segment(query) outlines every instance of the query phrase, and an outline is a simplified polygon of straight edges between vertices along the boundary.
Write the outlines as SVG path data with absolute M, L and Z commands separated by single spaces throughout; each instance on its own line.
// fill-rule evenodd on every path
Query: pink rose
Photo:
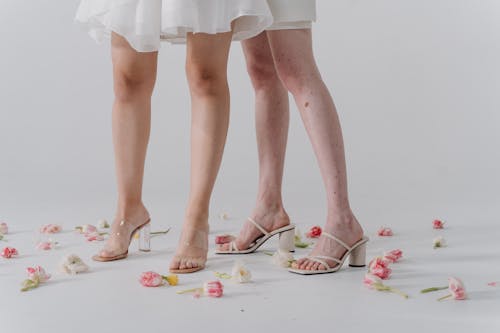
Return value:
M 370 288 L 370 289 L 374 289 L 375 288 L 374 285 L 378 284 L 382 284 L 382 281 L 378 276 L 368 273 L 366 274 L 365 275 L 363 281 L 364 285 Z
M 42 283 L 47 281 L 50 279 L 51 275 L 45 272 L 45 271 L 41 266 L 38 266 L 34 267 L 29 267 L 26 269 L 28 274 L 28 278 L 33 281 L 37 280 Z
M 369 273 L 370 273 L 382 279 L 389 279 L 391 272 L 392 274 L 392 270 L 388 267 L 389 263 L 382 258 L 378 257 L 374 259 L 369 263 Z
M 37 249 L 42 250 L 51 250 L 52 248 L 52 243 L 50 242 L 40 242 L 39 244 L 38 242 Z
M 402 250 L 398 249 L 396 249 L 384 253 L 383 259 L 388 262 L 393 263 L 397 262 L 403 255 L 403 254 Z
M 219 235 L 215 237 L 215 244 L 219 244 L 217 245 L 229 243 L 235 239 L 235 237 L 231 235 Z
M 42 226 L 40 229 L 40 233 L 50 234 L 59 233 L 62 229 L 63 228 L 59 225 L 55 224 L 49 224 Z
M 97 232 L 93 232 L 95 233 L 91 233 L 85 234 L 85 236 L 88 242 L 103 241 L 104 239 L 104 237 Z
M 223 286 L 221 282 L 219 281 L 211 281 L 213 282 L 208 282 L 204 283 L 203 289 L 206 296 L 213 297 L 221 297 L 223 294 Z
M 145 272 L 141 274 L 140 281 L 141 284 L 146 287 L 157 287 L 163 285 L 164 281 L 163 282 L 163 277 L 159 274 L 155 272 L 149 271 L 150 272 Z
M 317 226 L 313 226 L 306 234 L 306 237 L 309 238 L 317 238 L 321 236 L 322 232 L 322 231 L 321 227 Z
M 393 232 L 392 232 L 391 228 L 387 227 L 381 227 L 377 232 L 378 236 L 393 236 Z
M 14 248 L 10 247 L 5 247 L 0 254 L 3 257 L 7 259 L 11 258 L 18 255 L 18 251 Z
M 433 221 L 433 228 L 436 229 L 443 229 L 444 227 L 444 222 L 440 220 L 437 220 L 437 219 Z
M 462 300 L 466 299 L 465 287 L 460 279 L 453 277 L 451 277 L 447 280 L 449 280 L 449 289 L 453 298 L 456 300 Z
M 0 223 L 0 234 L 3 234 L 4 235 L 8 233 L 8 226 L 5 222 L 1 222 L 3 223 Z

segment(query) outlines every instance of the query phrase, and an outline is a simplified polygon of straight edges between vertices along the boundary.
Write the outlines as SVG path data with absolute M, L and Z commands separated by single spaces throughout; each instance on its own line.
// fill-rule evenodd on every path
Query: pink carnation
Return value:
M 51 275 L 45 272 L 45 271 L 41 266 L 38 266 L 34 267 L 29 267 L 26 269 L 28 274 L 28 278 L 33 281 L 37 280 L 42 283 L 45 282 L 50 279 Z
M 61 232 L 62 228 L 60 225 L 54 224 L 49 224 L 42 226 L 40 229 L 40 233 L 48 234 L 52 234 Z
M 382 281 L 378 276 L 369 273 L 365 274 L 363 281 L 364 285 L 370 288 L 370 289 L 374 289 L 374 285 L 383 283 L 382 282 Z
M 388 227 L 381 227 L 377 232 L 378 236 L 393 236 L 393 231 Z
M 18 251 L 14 248 L 10 247 L 5 247 L 0 254 L 3 257 L 7 259 L 11 258 L 18 255 Z
M 403 254 L 402 250 L 398 249 L 396 249 L 384 253 L 383 259 L 391 263 L 393 263 L 397 262 L 401 257 L 402 259 Z
M 433 228 L 436 229 L 443 229 L 444 227 L 444 222 L 440 220 L 437 220 L 437 219 L 433 221 Z
M 306 237 L 309 238 L 317 238 L 321 236 L 322 232 L 322 230 L 320 226 L 314 226 L 306 233 Z
M 374 259 L 369 263 L 369 273 L 370 273 L 382 279 L 388 279 L 393 271 L 388 267 L 389 263 L 382 258 L 378 257 Z
M 141 274 L 140 280 L 139 280 L 142 285 L 146 287 L 157 287 L 163 285 L 164 281 L 163 282 L 163 277 L 159 274 L 155 272 L 149 271 L 150 272 L 145 272 Z
M 453 298 L 456 300 L 462 300 L 466 299 L 465 287 L 460 279 L 454 277 L 450 277 L 449 280 L 449 289 Z
M 213 282 L 208 282 L 204 283 L 204 286 L 203 290 L 205 295 L 211 297 L 215 297 L 217 298 L 222 296 L 223 294 L 223 286 L 221 282 L 219 281 L 211 281 Z

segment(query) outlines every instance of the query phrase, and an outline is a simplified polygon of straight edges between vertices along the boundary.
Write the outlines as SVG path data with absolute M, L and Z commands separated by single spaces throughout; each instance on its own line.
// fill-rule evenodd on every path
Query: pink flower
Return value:
M 364 285 L 370 288 L 370 289 L 374 289 L 376 284 L 382 284 L 382 281 L 378 276 L 368 273 L 366 274 L 365 275 L 363 281 Z
M 401 257 L 402 259 L 403 254 L 402 250 L 398 249 L 396 249 L 384 253 L 383 259 L 388 262 L 393 263 L 397 262 Z
M 5 247 L 0 254 L 3 257 L 7 259 L 11 258 L 18 255 L 18 251 L 14 248 L 10 247 Z
M 378 236 L 393 236 L 393 231 L 388 227 L 381 227 L 377 232 Z
M 141 284 L 146 287 L 157 287 L 163 285 L 164 281 L 163 282 L 163 277 L 159 274 L 155 272 L 149 271 L 150 272 L 145 272 L 141 274 L 140 281 Z
M 374 259 L 369 263 L 369 273 L 378 277 L 382 279 L 387 279 L 391 276 L 392 270 L 388 267 L 389 263 L 382 258 L 378 257 Z
M 444 227 L 444 222 L 440 220 L 437 219 L 433 221 L 433 228 L 436 229 L 443 229 Z
M 235 238 L 234 236 L 225 234 L 227 235 L 219 235 L 215 237 L 215 244 L 221 245 L 219 244 L 225 244 L 230 242 L 234 240 Z
M 0 223 L 0 234 L 4 235 L 8 233 L 8 226 L 5 222 L 1 222 L 3 223 Z
M 103 241 L 104 239 L 104 237 L 97 232 L 93 232 L 95 233 L 91 233 L 85 234 L 85 236 L 88 242 Z
M 40 229 L 40 233 L 51 234 L 57 233 L 61 232 L 62 228 L 60 225 L 54 224 L 49 224 L 42 226 Z
M 205 295 L 211 297 L 221 297 L 223 294 L 223 286 L 221 282 L 219 281 L 210 281 L 212 282 L 208 282 L 204 283 L 203 290 Z
M 41 266 L 38 266 L 34 267 L 29 267 L 26 269 L 28 274 L 28 278 L 33 281 L 37 280 L 42 283 L 47 281 L 50 279 L 51 275 L 45 272 L 45 271 Z
M 498 282 L 491 282 L 487 283 L 488 286 L 495 287 L 498 285 Z
M 41 242 L 37 244 L 37 249 L 42 250 L 51 250 L 53 245 L 52 244 L 51 242 Z
M 306 234 L 306 237 L 309 238 L 317 238 L 321 236 L 322 232 L 322 231 L 321 227 L 317 226 L 313 226 Z
M 449 280 L 449 289 L 453 298 L 456 300 L 462 300 L 466 299 L 465 287 L 460 279 L 453 277 L 451 277 L 447 280 Z

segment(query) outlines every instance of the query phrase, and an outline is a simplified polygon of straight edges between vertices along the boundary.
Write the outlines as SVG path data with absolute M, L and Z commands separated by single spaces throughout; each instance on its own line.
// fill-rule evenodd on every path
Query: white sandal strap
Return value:
M 233 251 L 238 252 L 240 251 L 236 245 L 235 241 L 231 241 L 230 245 L 230 249 L 231 253 Z
M 319 258 L 315 256 L 310 256 L 306 257 L 306 258 L 312 261 L 314 261 L 321 264 L 325 267 L 326 267 L 327 270 L 331 269 L 331 268 L 326 261 L 322 260 Z
M 265 235 L 267 235 L 270 233 L 267 231 L 254 220 L 250 217 L 248 217 L 248 221 L 250 221 L 259 231 Z
M 328 233 L 323 231 L 322 234 L 323 235 L 337 242 L 349 251 L 350 251 L 353 249 L 350 247 L 345 243 L 336 237 Z
M 336 258 L 328 256 L 314 256 L 314 258 L 316 258 L 328 260 L 336 262 L 339 264 L 343 262 L 342 261 Z

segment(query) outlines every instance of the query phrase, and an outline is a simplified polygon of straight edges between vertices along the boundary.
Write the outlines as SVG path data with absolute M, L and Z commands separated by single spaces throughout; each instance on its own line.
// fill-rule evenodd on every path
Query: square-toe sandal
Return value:
M 368 241 L 368 237 L 364 237 L 351 247 L 336 237 L 324 231 L 322 235 L 335 241 L 344 247 L 346 251 L 340 259 L 328 256 L 307 256 L 306 258 L 312 261 L 322 264 L 327 269 L 319 270 L 306 270 L 289 268 L 289 272 L 304 275 L 311 275 L 331 273 L 337 272 L 342 266 L 348 256 L 350 260 L 349 266 L 354 267 L 362 267 L 366 266 L 366 245 Z M 335 267 L 328 266 L 327 260 L 328 260 L 338 263 Z
M 254 252 L 267 241 L 275 235 L 279 235 L 279 248 L 286 251 L 293 252 L 295 251 L 295 244 L 294 240 L 295 234 L 295 225 L 291 224 L 273 231 L 269 232 L 266 230 L 254 220 L 249 217 L 248 219 L 263 235 L 256 240 L 246 249 L 242 250 L 238 249 L 234 240 L 229 243 L 230 245 L 229 250 L 225 251 L 220 250 L 216 250 L 215 254 L 248 254 Z
M 139 251 L 148 252 L 150 251 L 150 224 L 151 220 L 150 219 L 133 230 L 130 235 L 129 245 L 128 244 L 127 249 L 125 252 L 117 254 L 113 256 L 102 256 L 98 254 L 93 256 L 92 258 L 94 261 L 105 262 L 114 261 L 124 259 L 128 256 L 128 249 L 133 238 L 138 232 L 139 236 Z M 125 227 L 127 224 L 125 220 L 122 220 L 119 225 L 121 227 Z M 116 233 L 118 237 L 120 235 L 120 231 Z

